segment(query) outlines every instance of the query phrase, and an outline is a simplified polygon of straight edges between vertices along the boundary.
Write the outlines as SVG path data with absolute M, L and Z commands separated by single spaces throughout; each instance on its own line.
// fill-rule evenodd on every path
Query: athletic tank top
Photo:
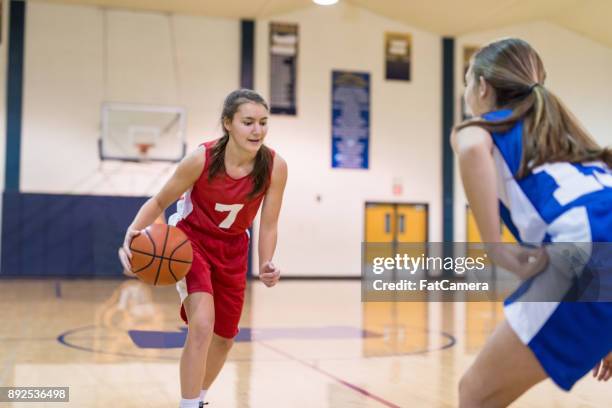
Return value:
M 224 170 L 216 175 L 212 180 L 208 179 L 209 168 L 212 161 L 211 152 L 218 139 L 210 142 L 204 143 L 206 159 L 204 168 L 200 176 L 194 184 L 177 203 L 177 213 L 170 218 L 169 223 L 174 224 L 186 232 L 190 239 L 197 240 L 199 236 L 205 237 L 228 238 L 243 234 L 250 228 L 270 184 L 270 178 L 263 191 L 253 197 L 248 197 L 254 185 L 252 174 L 236 179 L 230 177 Z M 274 151 L 271 152 L 274 158 Z
M 533 169 L 530 174 L 520 180 L 515 177 L 521 164 L 523 143 L 523 121 L 519 121 L 507 132 L 492 134 L 494 145 L 493 153 L 497 172 L 500 213 L 502 219 L 518 241 L 531 243 L 552 242 L 575 242 L 612 241 L 612 175 L 610 169 L 602 162 L 578 163 L 559 162 L 543 164 Z M 482 115 L 486 120 L 493 121 L 504 119 L 511 114 L 511 110 L 499 110 Z

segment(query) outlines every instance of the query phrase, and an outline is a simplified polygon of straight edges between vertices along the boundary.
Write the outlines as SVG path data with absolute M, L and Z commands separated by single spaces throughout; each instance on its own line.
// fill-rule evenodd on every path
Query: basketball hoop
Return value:
M 146 160 L 149 149 L 154 145 L 151 143 L 136 143 L 135 145 L 139 153 L 141 160 Z
M 179 107 L 130 104 L 118 103 L 104 103 L 102 114 L 102 129 L 99 147 L 101 160 L 115 160 L 137 162 L 179 162 L 185 155 L 185 110 Z

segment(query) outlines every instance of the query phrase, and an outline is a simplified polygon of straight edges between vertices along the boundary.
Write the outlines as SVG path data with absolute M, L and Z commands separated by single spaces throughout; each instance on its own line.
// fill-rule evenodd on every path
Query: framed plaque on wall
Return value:
M 411 77 L 411 60 L 412 40 L 410 34 L 390 33 L 385 33 L 385 78 L 388 80 L 395 80 L 410 81 Z
M 297 115 L 296 98 L 297 72 L 298 44 L 299 44 L 298 29 L 297 24 L 271 23 L 270 26 L 270 108 L 272 114 Z

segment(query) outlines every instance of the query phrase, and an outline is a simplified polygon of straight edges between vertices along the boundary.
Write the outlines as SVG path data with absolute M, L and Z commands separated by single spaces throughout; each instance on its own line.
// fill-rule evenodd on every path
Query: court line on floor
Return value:
M 55 338 L 61 345 L 78 350 L 95 353 L 155 361 L 178 361 L 180 357 L 174 356 L 152 356 L 113 351 L 109 351 L 84 345 L 74 344 L 72 340 L 89 340 L 94 339 L 113 340 L 115 336 L 106 336 L 77 334 L 82 332 L 101 328 L 100 326 L 94 325 L 89 325 L 66 331 L 60 334 Z M 410 352 L 379 356 L 355 357 L 337 358 L 339 357 L 313 357 L 308 359 L 318 362 L 323 361 L 349 361 L 365 359 L 382 359 L 423 354 L 447 349 L 456 345 L 456 339 L 452 335 L 445 332 L 441 332 L 442 336 L 447 338 L 450 341 L 438 348 L 419 350 Z M 249 358 L 229 358 L 228 361 L 240 363 L 245 362 L 274 362 L 274 360 L 258 359 Z M 248 343 L 253 344 L 259 344 L 272 347 L 265 343 L 261 340 L 253 339 Z M 23 341 L 32 340 L 51 340 L 46 338 L 39 338 L 31 339 L 23 338 Z M 122 332 L 124 330 L 114 329 Z M 8 338 L 8 340 L 18 340 L 14 339 Z
M 94 325 L 90 326 L 87 326 L 67 331 L 59 335 L 56 339 L 59 343 L 67 347 L 79 350 L 84 351 L 108 355 L 112 355 L 116 356 L 132 358 L 136 359 L 149 358 L 148 356 L 135 355 L 127 353 L 118 352 L 114 351 L 111 352 L 83 346 L 78 345 L 70 343 L 66 338 L 72 334 L 83 330 L 90 329 L 94 329 L 97 327 Z M 175 357 L 155 356 L 157 357 L 150 359 L 161 360 L 170 360 L 175 361 L 178 359 Z
M 365 389 L 340 378 L 314 365 L 300 359 L 286 352 L 261 341 L 255 341 L 256 343 L 265 347 L 285 357 L 302 365 L 312 369 L 317 372 L 367 397 L 377 401 L 383 405 L 393 408 L 401 408 L 401 407 L 376 395 L 371 393 Z
M 54 341 L 56 340 L 56 336 L 52 336 L 50 337 L 4 337 L 0 338 L 0 343 L 5 341 L 8 342 L 13 342 L 18 341 L 16 342 L 35 341 Z

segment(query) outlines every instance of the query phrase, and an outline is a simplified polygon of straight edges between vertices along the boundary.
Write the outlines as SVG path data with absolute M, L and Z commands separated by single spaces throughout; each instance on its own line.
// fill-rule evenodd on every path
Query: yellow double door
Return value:
M 426 249 L 426 245 L 428 234 L 428 209 L 426 205 L 422 204 L 382 203 L 366 203 L 365 214 L 365 235 L 364 239 L 365 247 L 363 262 L 370 265 L 375 257 L 394 257 L 397 252 L 412 252 L 408 254 L 417 257 L 423 254 Z M 422 243 L 422 245 L 401 246 L 401 243 Z
M 423 204 L 375 203 L 367 203 L 365 214 L 365 242 L 378 243 L 409 242 L 427 242 L 427 206 Z
M 398 355 L 426 350 L 428 340 L 428 330 L 427 325 L 428 317 L 427 304 L 423 302 L 363 302 L 363 328 L 375 334 L 370 338 L 363 339 L 363 356 L 381 356 Z M 426 244 L 428 235 L 428 209 L 426 205 L 420 204 L 378 203 L 367 203 L 365 210 L 365 224 L 366 262 L 371 262 L 375 256 L 390 257 L 394 256 L 399 244 L 404 243 L 422 243 L 424 249 Z M 419 246 L 415 246 L 414 251 L 420 251 Z

